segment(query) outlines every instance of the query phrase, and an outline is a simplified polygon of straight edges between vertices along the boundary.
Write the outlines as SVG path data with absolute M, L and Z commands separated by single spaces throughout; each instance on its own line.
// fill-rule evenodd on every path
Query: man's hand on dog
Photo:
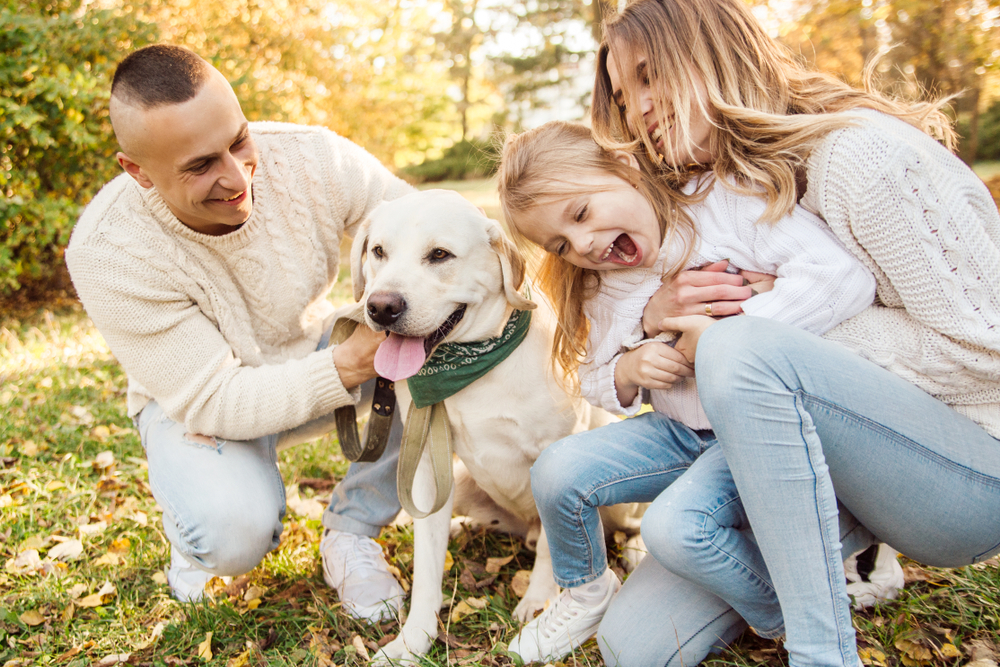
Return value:
M 386 332 L 376 332 L 361 322 L 347 340 L 333 348 L 334 362 L 345 389 L 350 389 L 357 386 L 366 381 L 374 378 L 377 374 L 373 366 L 375 353 L 379 346 L 386 338 Z

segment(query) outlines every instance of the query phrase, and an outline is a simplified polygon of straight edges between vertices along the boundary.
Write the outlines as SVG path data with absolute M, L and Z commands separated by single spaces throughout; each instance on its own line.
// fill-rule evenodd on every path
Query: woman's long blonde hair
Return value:
M 656 117 L 663 128 L 669 127 L 668 117 L 673 113 L 679 130 L 676 141 L 664 132 L 665 154 L 670 155 L 691 147 L 689 129 L 691 99 L 695 99 L 692 75 L 697 74 L 705 82 L 714 125 L 707 147 L 714 157 L 711 167 L 723 181 L 748 194 L 763 195 L 769 204 L 762 219 L 773 221 L 790 212 L 797 200 L 796 177 L 813 147 L 831 131 L 851 124 L 851 119 L 833 113 L 864 107 L 891 114 L 939 139 L 951 150 L 957 137 L 942 109 L 946 101 L 910 103 L 889 98 L 869 88 L 859 90 L 829 75 L 806 69 L 763 29 L 743 0 L 637 0 L 604 23 L 604 42 L 600 45 L 592 104 L 592 121 L 595 138 L 607 147 L 635 147 L 641 143 L 652 156 L 656 152 L 646 130 L 632 131 L 614 98 L 608 70 L 608 52 L 614 52 L 626 108 L 636 105 L 638 81 L 637 58 L 646 57 L 645 75 L 654 91 Z M 678 186 L 685 180 L 685 167 L 664 165 L 660 166 Z M 870 82 L 873 69 L 870 63 L 865 79 Z
M 639 170 L 624 163 L 614 152 L 599 145 L 588 127 L 575 123 L 553 121 L 532 130 L 508 136 L 504 144 L 498 175 L 498 192 L 502 210 L 511 234 L 533 267 L 537 286 L 549 299 L 556 313 L 558 324 L 553 345 L 553 359 L 563 370 L 572 387 L 575 383 L 576 371 L 586 352 L 588 326 L 583 307 L 584 302 L 595 294 L 600 285 L 600 272 L 575 266 L 557 255 L 546 252 L 539 254 L 525 237 L 520 227 L 522 215 L 537 205 L 566 199 L 582 193 L 593 192 L 593 186 L 582 186 L 576 177 L 583 174 L 611 174 L 634 186 L 651 204 L 660 226 L 661 239 L 673 243 L 683 243 L 682 260 L 666 270 L 668 277 L 681 269 L 693 249 L 695 237 L 694 225 L 678 204 L 673 189 L 658 184 L 658 168 L 643 155 L 638 155 Z

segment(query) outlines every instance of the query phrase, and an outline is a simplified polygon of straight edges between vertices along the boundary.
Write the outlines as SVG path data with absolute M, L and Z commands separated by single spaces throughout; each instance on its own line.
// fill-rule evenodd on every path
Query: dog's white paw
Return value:
M 425 655 L 430 649 L 437 636 L 437 618 L 434 617 L 420 627 L 415 623 L 408 620 L 404 625 L 398 637 L 384 646 L 372 659 L 373 663 L 384 667 L 390 665 L 409 665 L 416 664 L 420 656 Z

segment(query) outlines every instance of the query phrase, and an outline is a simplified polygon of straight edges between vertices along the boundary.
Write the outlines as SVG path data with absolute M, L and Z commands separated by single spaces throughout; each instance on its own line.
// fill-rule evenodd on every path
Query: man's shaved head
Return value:
M 120 145 L 125 152 L 136 157 L 142 156 L 141 143 L 135 135 L 139 133 L 135 111 L 143 111 L 164 105 L 179 104 L 194 98 L 211 75 L 214 68 L 198 55 L 185 48 L 165 44 L 146 47 L 135 51 L 129 55 L 117 66 L 112 84 L 110 111 L 112 125 Z

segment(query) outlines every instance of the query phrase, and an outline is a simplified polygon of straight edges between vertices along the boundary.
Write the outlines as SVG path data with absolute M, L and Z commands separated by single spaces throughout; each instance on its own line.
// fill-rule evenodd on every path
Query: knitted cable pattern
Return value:
M 801 204 L 820 215 L 851 252 L 874 271 L 878 285 L 875 305 L 829 332 L 828 337 L 907 380 L 977 422 L 994 437 L 1000 437 L 1000 215 L 985 186 L 960 160 L 926 135 L 899 120 L 872 110 L 854 111 L 855 125 L 834 132 L 814 150 L 807 164 L 808 189 Z

